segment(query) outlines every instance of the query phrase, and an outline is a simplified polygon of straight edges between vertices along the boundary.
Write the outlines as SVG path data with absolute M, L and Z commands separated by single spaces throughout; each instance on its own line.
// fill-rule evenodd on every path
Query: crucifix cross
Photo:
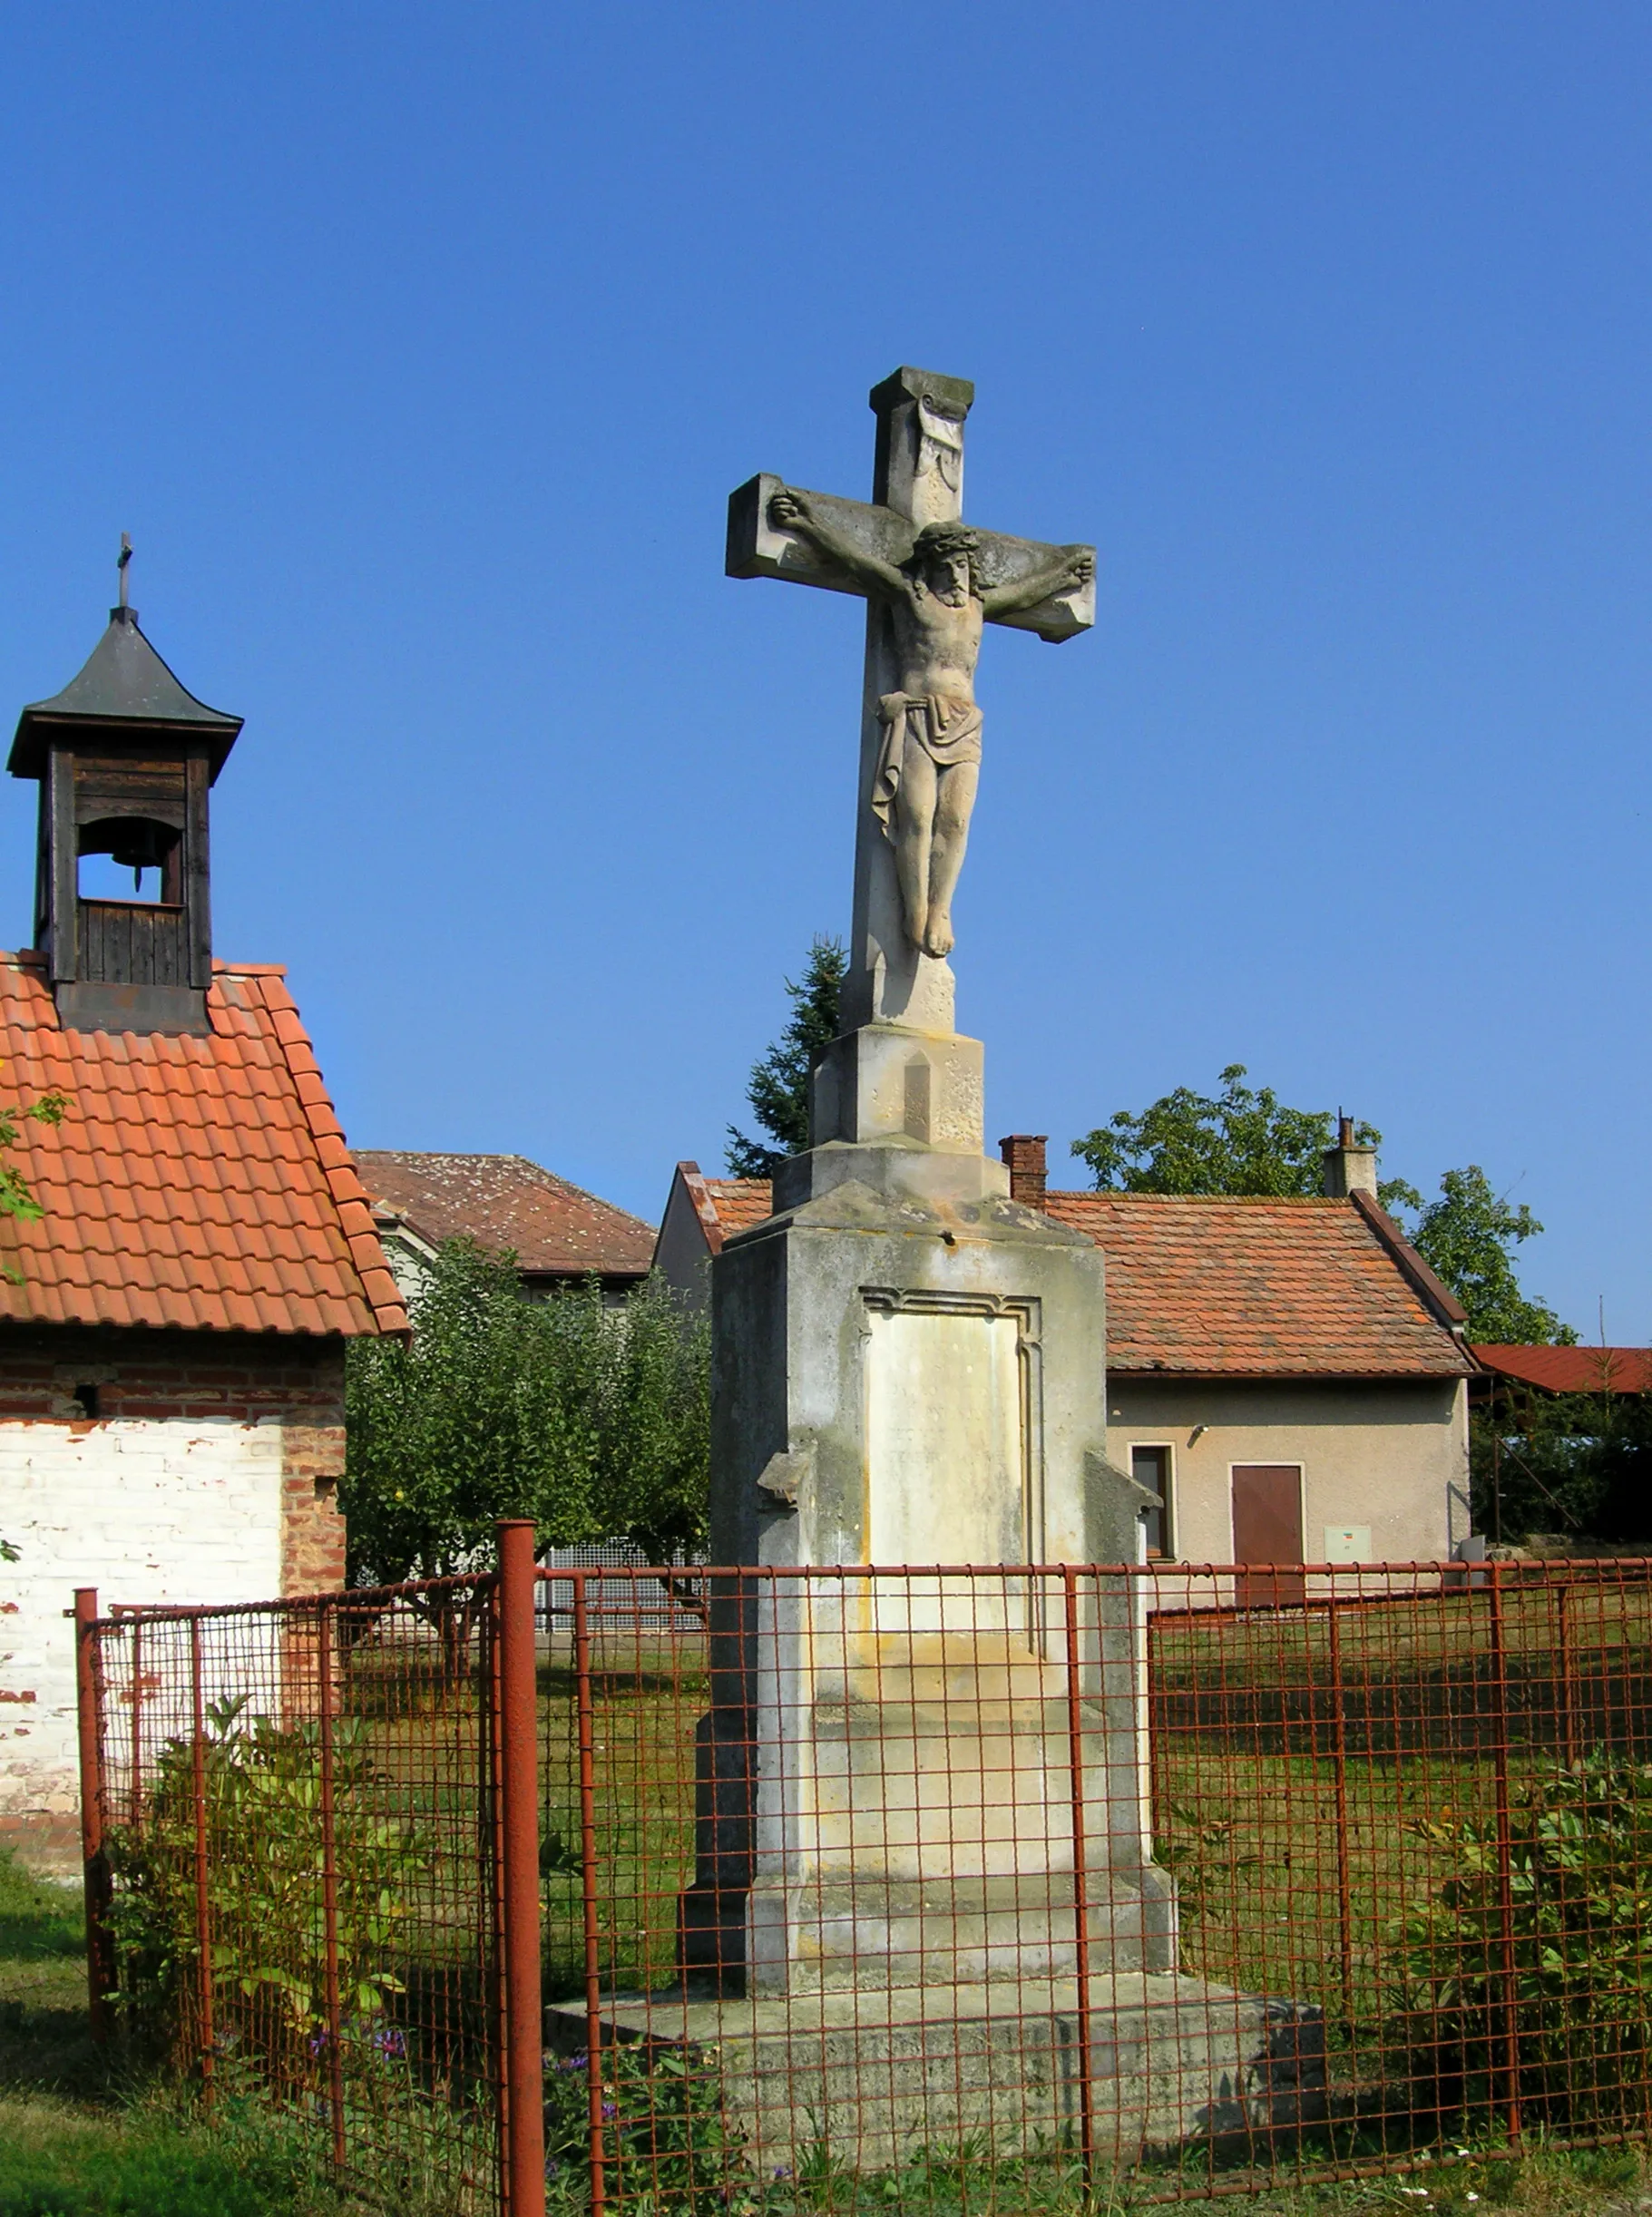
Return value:
M 970 382 L 903 366 L 869 395 L 878 425 L 871 503 L 797 490 L 768 474 L 755 477 L 730 497 L 726 571 L 731 577 L 766 576 L 864 596 L 868 603 L 852 939 L 840 1018 L 846 1030 L 876 1021 L 949 1035 L 953 1029 L 952 897 L 963 855 L 980 765 L 982 721 L 973 682 L 983 621 L 1030 630 L 1052 642 L 1072 637 L 1094 622 L 1094 549 L 1052 545 L 963 526 L 963 429 L 974 390 Z

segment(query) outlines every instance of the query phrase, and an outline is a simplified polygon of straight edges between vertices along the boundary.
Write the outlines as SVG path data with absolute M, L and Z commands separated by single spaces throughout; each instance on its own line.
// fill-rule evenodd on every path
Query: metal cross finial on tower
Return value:
M 117 562 L 119 583 L 119 609 L 124 611 L 129 608 L 128 591 L 128 570 L 132 557 L 132 548 L 130 536 L 123 532 L 121 536 L 121 549 Z

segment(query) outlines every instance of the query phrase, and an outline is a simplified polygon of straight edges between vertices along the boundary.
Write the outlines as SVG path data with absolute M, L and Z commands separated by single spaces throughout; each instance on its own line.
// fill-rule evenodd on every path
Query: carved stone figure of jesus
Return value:
M 774 526 L 802 537 L 891 611 L 901 687 L 878 703 L 884 734 L 870 803 L 893 846 L 906 935 L 924 954 L 943 959 L 953 949 L 952 903 L 963 858 L 979 774 L 982 718 L 974 697 L 973 679 L 985 619 L 1036 606 L 1054 594 L 1087 584 L 1094 570 L 1089 548 L 1064 547 L 1052 563 L 1009 584 L 987 585 L 980 574 L 978 536 L 960 522 L 932 523 L 920 529 L 909 557 L 897 567 L 858 547 L 818 519 L 803 494 L 787 487 L 771 496 L 768 513 Z

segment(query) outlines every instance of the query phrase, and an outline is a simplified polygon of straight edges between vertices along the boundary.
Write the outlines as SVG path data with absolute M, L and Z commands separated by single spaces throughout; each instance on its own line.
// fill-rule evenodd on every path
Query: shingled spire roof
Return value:
M 189 729 L 210 736 L 210 776 L 215 779 L 244 720 L 211 708 L 189 693 L 142 631 L 133 608 L 113 608 L 107 629 L 81 670 L 56 696 L 26 706 L 22 711 L 7 767 L 15 776 L 39 777 L 44 772 L 47 736 L 55 728 L 93 724 Z

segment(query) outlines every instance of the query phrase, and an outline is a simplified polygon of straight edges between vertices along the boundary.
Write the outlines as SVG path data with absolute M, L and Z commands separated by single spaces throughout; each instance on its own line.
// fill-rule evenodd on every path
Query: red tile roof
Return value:
M 1474 1365 L 1408 1268 L 1403 1238 L 1381 1212 L 1349 1199 L 1242 1198 L 1051 1191 L 1046 1196 L 1046 1213 L 1095 1238 L 1108 1263 L 1108 1368 L 1117 1372 L 1243 1376 L 1451 1376 L 1469 1373 Z
M 376 1199 L 404 1218 L 412 1230 L 433 1244 L 466 1236 L 493 1250 L 514 1250 L 519 1269 L 527 1275 L 641 1277 L 649 1271 L 656 1235 L 653 1227 L 520 1156 L 361 1149 L 355 1157 L 362 1177 Z
M 1599 1347 L 1483 1343 L 1472 1345 L 1470 1352 L 1489 1370 L 1554 1392 L 1590 1392 L 1644 1393 L 1652 1392 L 1652 1349 L 1642 1347 Z
M 1387 1217 L 1364 1196 L 1298 1199 L 1200 1197 L 1050 1191 L 1046 1213 L 1094 1238 L 1108 1258 L 1108 1369 L 1120 1372 L 1240 1376 L 1457 1376 L 1475 1367 L 1448 1323 L 1461 1313 Z M 716 1219 L 711 1248 L 772 1213 L 768 1180 L 699 1179 Z
M 769 1179 L 706 1178 L 702 1182 L 715 1213 L 721 1241 L 766 1220 L 772 1213 L 772 1185 Z
M 0 1261 L 19 1272 L 21 1284 L 0 1278 L 0 1320 L 352 1336 L 406 1330 L 407 1319 L 373 1227 L 371 1213 L 280 967 L 216 964 L 209 999 L 211 1037 L 64 1030 L 38 957 L 0 953 L 0 1084 L 5 1099 L 24 1104 L 54 1089 L 71 1097 L 68 1116 L 56 1130 L 24 1120 L 13 1156 L 47 1214 L 34 1224 L 0 1218 Z

